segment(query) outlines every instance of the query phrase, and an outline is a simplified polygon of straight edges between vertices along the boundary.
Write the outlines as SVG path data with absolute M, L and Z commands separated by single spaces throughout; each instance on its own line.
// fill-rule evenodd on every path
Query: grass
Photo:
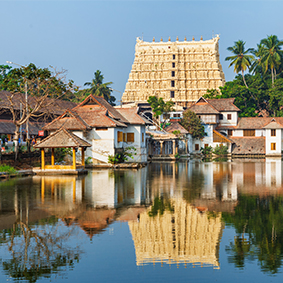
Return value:
M 0 172 L 11 174 L 14 174 L 18 171 L 13 167 L 5 164 L 1 164 L 3 165 L 0 165 Z

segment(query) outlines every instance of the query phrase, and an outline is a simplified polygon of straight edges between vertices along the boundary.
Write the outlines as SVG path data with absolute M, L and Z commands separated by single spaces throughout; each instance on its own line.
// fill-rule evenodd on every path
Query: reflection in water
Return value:
M 39 278 L 73 266 L 83 254 L 73 245 L 67 245 L 78 231 L 93 241 L 97 234 L 103 235 L 108 226 L 115 221 L 127 221 L 134 244 L 137 265 L 153 264 L 157 262 L 169 264 L 190 264 L 220 268 L 222 257 L 238 268 L 245 268 L 247 261 L 260 262 L 262 272 L 277 273 L 282 265 L 283 219 L 283 207 L 282 164 L 281 160 L 267 160 L 264 162 L 203 162 L 193 161 L 181 163 L 157 163 L 138 170 L 92 170 L 87 176 L 79 177 L 68 176 L 23 178 L 0 183 L 0 255 L 5 272 L 15 278 L 25 278 L 33 283 Z M 226 227 L 233 227 L 235 231 L 235 239 L 228 244 L 224 253 L 220 254 L 221 239 Z M 79 244 L 79 239 L 71 241 Z
M 188 263 L 211 265 L 215 267 L 219 267 L 219 240 L 221 236 L 223 226 L 221 220 L 221 214 L 217 213 L 213 218 L 206 212 L 202 213 L 182 199 L 171 199 L 173 209 L 163 210 L 158 215 L 152 216 L 148 211 L 141 213 L 139 221 L 128 221 L 129 225 L 134 241 L 136 253 L 136 261 L 137 265 L 142 265 L 148 263 L 154 263 L 158 262 L 171 264 Z
M 236 267 L 243 269 L 247 260 L 253 260 L 257 259 L 260 263 L 261 270 L 265 272 L 277 273 L 282 264 L 283 246 L 282 247 L 283 237 L 283 200 L 282 196 L 265 196 L 261 197 L 259 196 L 241 195 L 239 198 L 239 202 L 233 214 L 227 213 L 223 213 L 223 220 L 227 223 L 234 226 L 237 233 L 233 241 L 227 249 L 229 256 L 229 262 L 234 263 Z

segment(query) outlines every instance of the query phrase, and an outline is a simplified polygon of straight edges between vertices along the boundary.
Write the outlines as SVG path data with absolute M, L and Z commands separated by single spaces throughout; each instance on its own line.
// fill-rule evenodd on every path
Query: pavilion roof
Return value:
M 91 147 L 91 144 L 90 144 L 76 135 L 69 131 L 63 128 L 62 128 L 48 136 L 39 143 L 34 146 L 34 147 L 39 148 L 62 148 L 87 147 Z

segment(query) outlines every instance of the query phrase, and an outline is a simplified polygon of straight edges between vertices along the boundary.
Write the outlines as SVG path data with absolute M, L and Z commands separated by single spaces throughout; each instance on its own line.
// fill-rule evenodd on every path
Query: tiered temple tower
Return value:
M 138 38 L 135 47 L 135 58 L 122 99 L 123 104 L 138 102 L 146 102 L 149 96 L 154 96 L 161 97 L 166 101 L 172 100 L 178 105 L 185 107 L 196 101 L 209 89 L 217 89 L 225 84 L 225 79 L 219 59 L 219 44 L 218 46 L 219 36 L 209 40 L 194 41 L 194 37 L 192 41 L 179 41 L 177 36 L 176 42 L 171 42 L 170 37 L 167 42 L 160 41 L 146 42 Z

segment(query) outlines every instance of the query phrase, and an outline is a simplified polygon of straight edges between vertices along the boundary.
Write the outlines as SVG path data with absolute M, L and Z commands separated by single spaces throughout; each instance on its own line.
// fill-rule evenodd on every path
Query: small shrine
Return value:
M 37 148 L 41 149 L 41 168 L 34 168 L 34 172 L 39 175 L 68 174 L 83 174 L 88 172 L 85 169 L 85 151 L 87 147 L 91 147 L 91 144 L 69 131 L 63 128 L 61 128 L 48 136 L 39 143 L 33 146 Z M 63 165 L 55 164 L 55 148 L 72 148 L 72 165 Z M 45 149 L 51 149 L 51 164 L 47 165 L 45 161 Z M 81 149 L 81 163 L 77 165 L 76 158 L 76 150 Z

